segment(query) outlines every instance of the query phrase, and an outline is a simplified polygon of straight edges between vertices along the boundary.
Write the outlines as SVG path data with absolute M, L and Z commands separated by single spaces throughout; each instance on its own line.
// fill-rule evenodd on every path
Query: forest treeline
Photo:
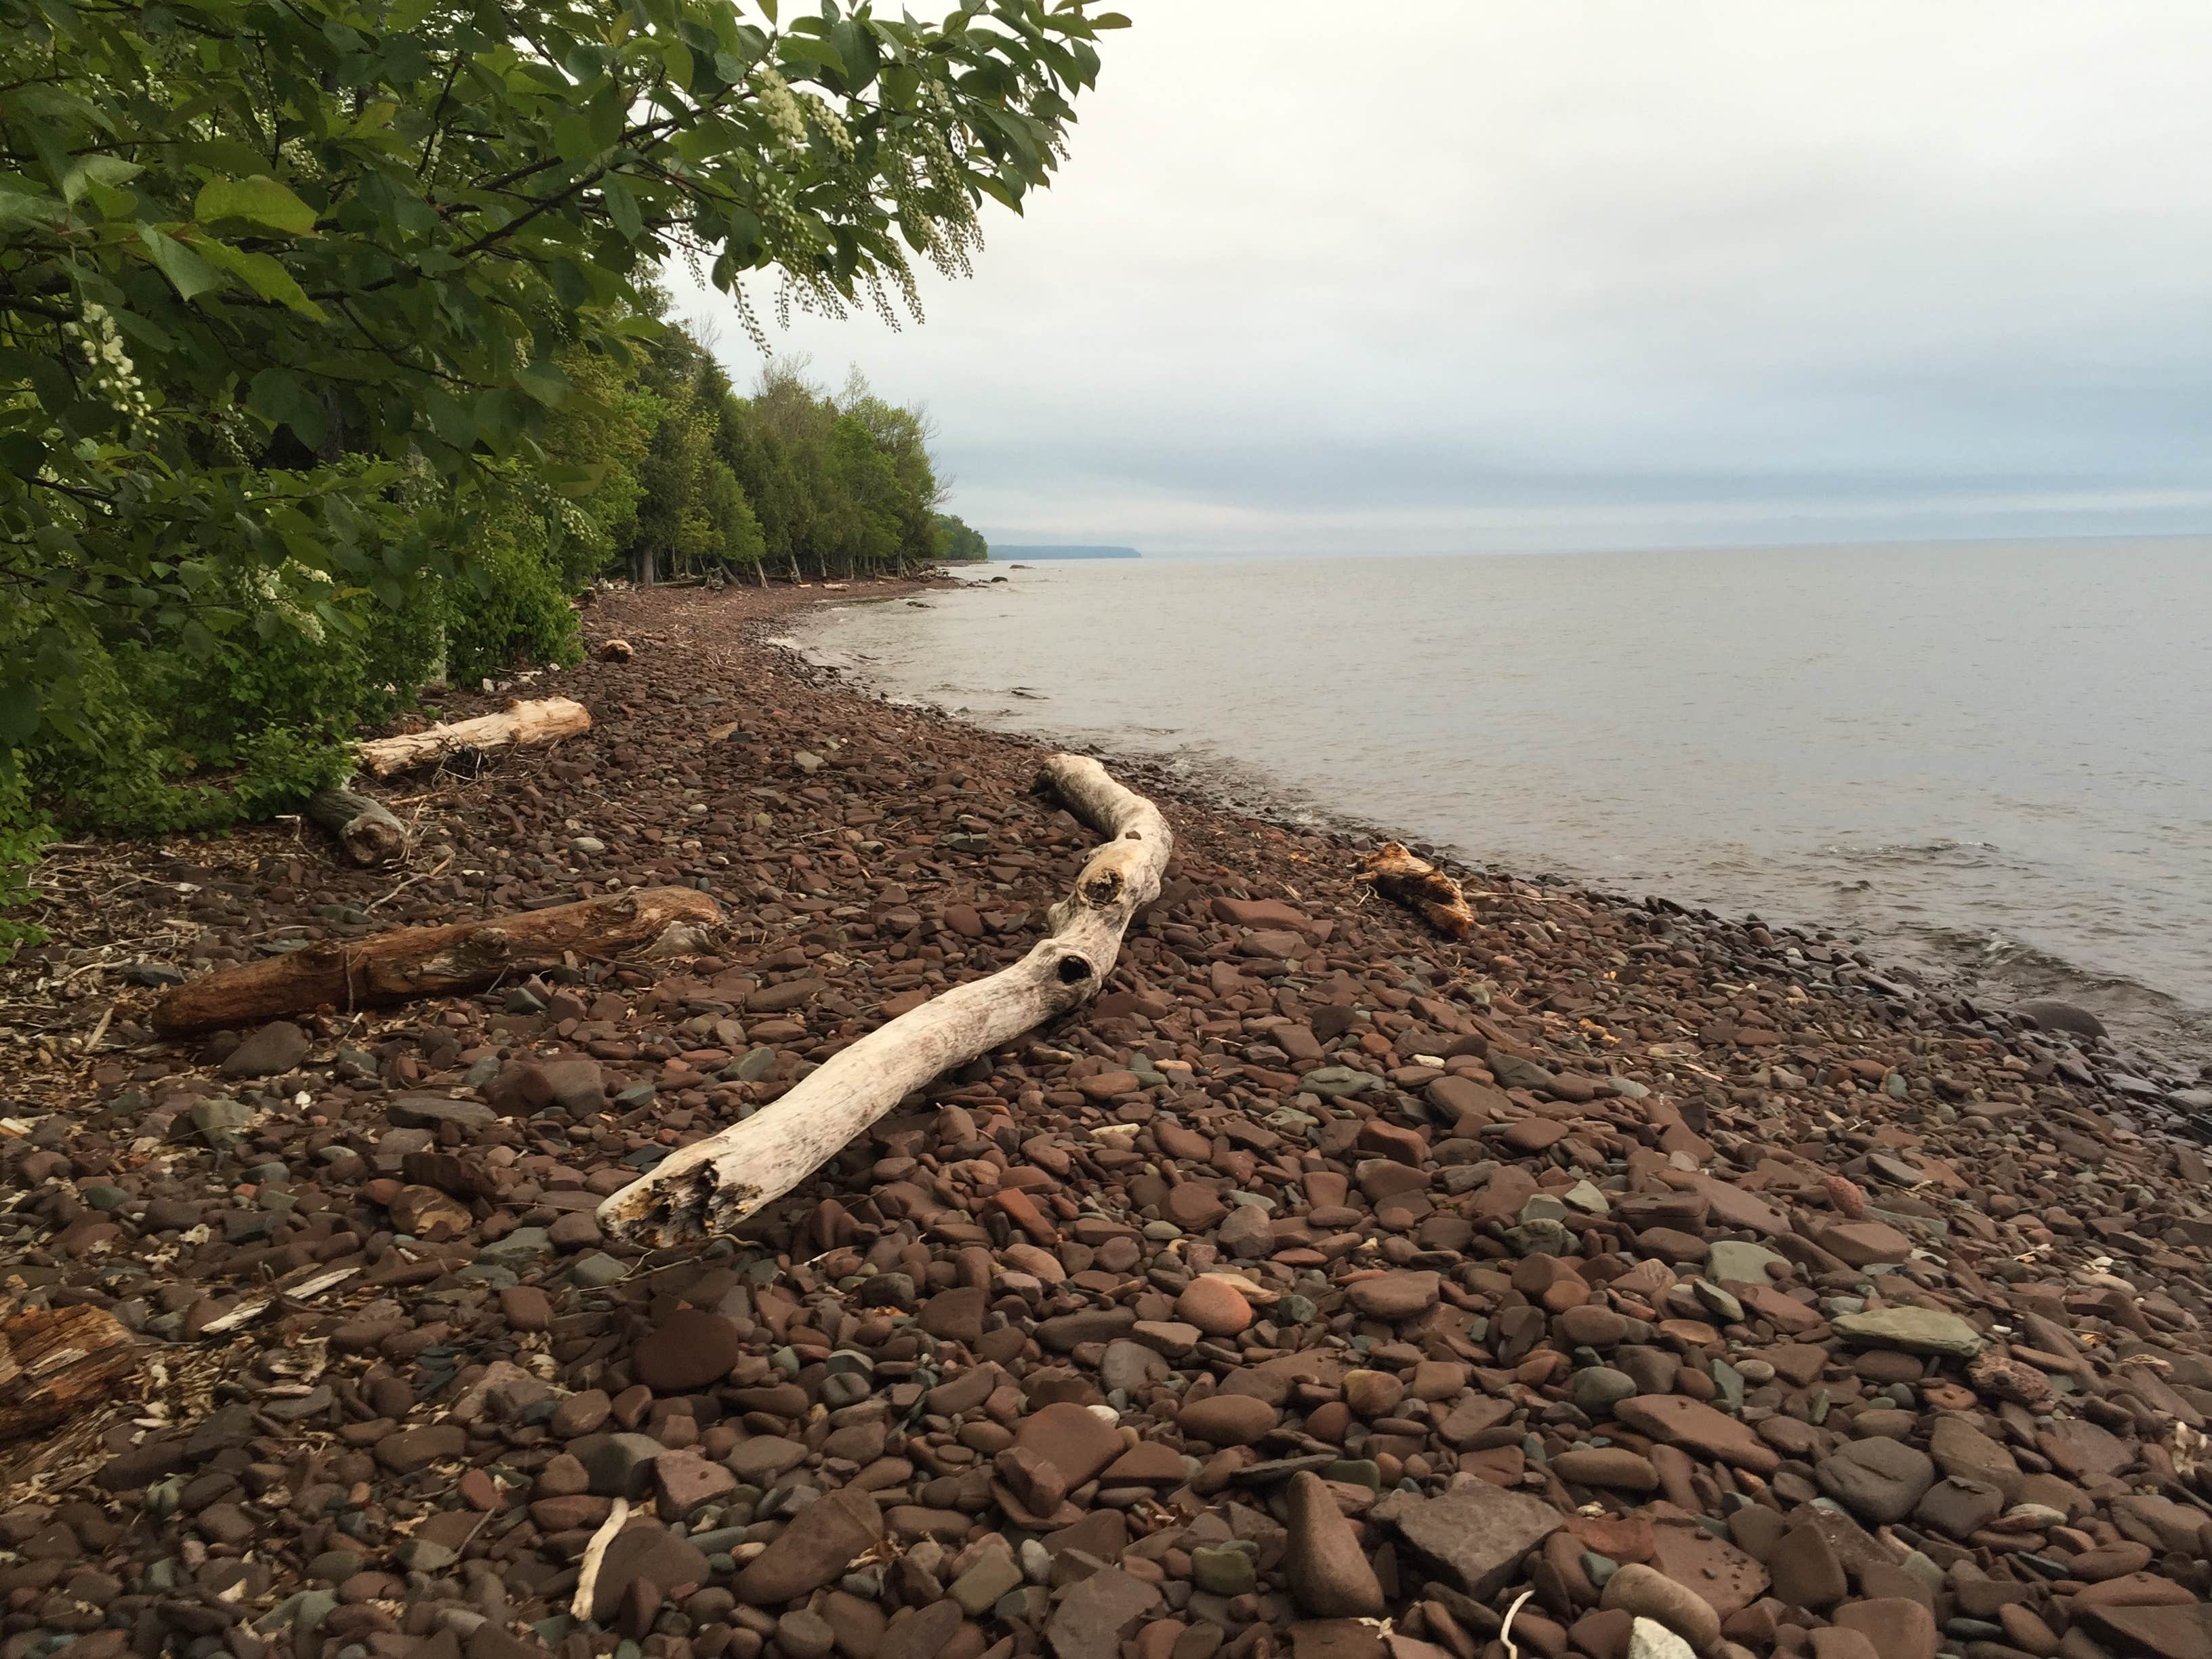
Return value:
M 574 593 L 603 575 L 848 575 L 978 551 L 973 534 L 942 518 L 924 419 L 852 385 L 828 392 L 787 367 L 735 389 L 701 340 L 666 322 L 662 274 L 683 268 L 768 357 L 757 301 L 826 315 L 921 316 L 921 272 L 963 276 L 981 249 L 981 209 L 1019 209 L 1066 155 L 1075 98 L 1097 82 L 1099 38 L 1127 21 L 1088 0 L 953 0 L 925 20 L 860 0 L 688 0 L 682 6 L 611 0 L 176 0 L 149 7 L 0 0 L 0 911 L 55 827 L 196 830 L 289 808 L 346 771 L 352 739 L 441 678 L 465 684 L 574 654 Z

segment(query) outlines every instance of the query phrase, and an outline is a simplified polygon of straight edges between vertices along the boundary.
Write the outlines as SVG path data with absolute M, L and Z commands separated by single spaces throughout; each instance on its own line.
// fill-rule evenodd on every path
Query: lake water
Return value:
M 1619 555 L 1046 562 L 927 603 L 839 606 L 808 623 L 807 644 L 879 689 L 998 727 L 1168 757 L 1240 784 L 1248 799 L 1346 816 L 1520 873 L 1559 873 L 1604 890 L 1840 930 L 1886 959 L 1954 972 L 1991 1000 L 2059 994 L 2095 1008 L 2123 1036 L 2170 1054 L 2212 1055 L 2212 538 Z

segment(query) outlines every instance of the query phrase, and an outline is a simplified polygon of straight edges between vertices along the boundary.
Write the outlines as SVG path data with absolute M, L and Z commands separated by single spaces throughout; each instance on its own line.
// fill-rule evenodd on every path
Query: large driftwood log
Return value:
M 366 866 L 395 863 L 404 856 L 408 842 L 407 828 L 380 801 L 343 787 L 319 790 L 306 802 L 306 815 L 336 837 L 356 864 Z
M 504 975 L 559 966 L 568 956 L 599 958 L 649 949 L 672 929 L 698 930 L 720 921 L 720 908 L 713 898 L 691 888 L 635 890 L 550 908 L 450 925 L 402 929 L 356 939 L 325 941 L 299 951 L 204 975 L 165 992 L 152 1012 L 155 1028 L 166 1033 L 180 1033 L 252 1023 L 325 1006 L 346 1010 L 481 989 Z
M 841 1050 L 773 1103 L 742 1122 L 675 1152 L 649 1175 L 610 1197 L 598 1210 L 601 1228 L 611 1235 L 662 1247 L 730 1230 L 791 1190 L 913 1091 L 1096 994 L 1116 960 L 1131 916 L 1157 896 L 1173 842 L 1169 825 L 1154 805 L 1115 781 L 1097 761 L 1063 753 L 1047 760 L 1040 777 L 1078 818 L 1108 839 L 1087 860 L 1070 894 L 1050 910 L 1048 934 L 1022 960 L 998 973 L 952 988 Z
M 592 718 L 582 705 L 562 696 L 532 702 L 516 702 L 502 712 L 451 724 L 439 724 L 422 732 L 366 741 L 359 747 L 362 763 L 379 778 L 440 760 L 464 751 L 546 743 L 590 730 Z
M 58 1309 L 25 1309 L 0 1322 L 0 1443 L 51 1428 L 118 1392 L 143 1355 L 129 1330 L 105 1311 L 82 1304 Z

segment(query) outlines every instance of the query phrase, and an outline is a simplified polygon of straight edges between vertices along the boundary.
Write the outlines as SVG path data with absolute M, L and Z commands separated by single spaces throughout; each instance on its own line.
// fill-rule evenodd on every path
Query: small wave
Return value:
M 1823 850 L 1829 855 L 1855 861 L 1887 862 L 1939 859 L 1955 854 L 1973 854 L 2000 852 L 2003 849 L 1992 842 L 1939 838 L 1923 842 L 1897 842 L 1861 846 L 1831 844 Z

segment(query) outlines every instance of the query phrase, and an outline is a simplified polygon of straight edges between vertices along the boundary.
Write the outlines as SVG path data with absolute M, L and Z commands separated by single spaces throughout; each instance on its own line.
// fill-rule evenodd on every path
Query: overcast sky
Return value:
M 924 281 L 929 320 L 896 335 L 873 319 L 798 319 L 781 340 L 833 381 L 857 362 L 884 395 L 930 406 L 961 514 L 994 540 L 1128 542 L 1150 553 L 1540 550 L 2212 530 L 2212 5 L 2044 1 L 1400 0 L 1123 0 L 1137 27 L 1105 40 L 1101 87 L 1079 102 L 1071 160 L 1024 220 L 988 208 L 988 245 L 972 282 Z M 758 368 L 741 331 L 726 323 L 721 348 L 742 382 Z

